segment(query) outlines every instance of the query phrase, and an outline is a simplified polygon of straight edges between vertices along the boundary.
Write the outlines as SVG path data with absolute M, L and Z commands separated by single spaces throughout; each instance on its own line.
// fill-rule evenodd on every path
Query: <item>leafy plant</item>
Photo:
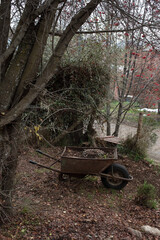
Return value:
M 145 206 L 149 208 L 157 208 L 157 203 L 158 205 L 156 198 L 156 191 L 155 187 L 151 184 L 150 184 L 145 181 L 144 184 L 143 184 L 138 187 L 137 194 L 136 199 L 135 197 L 136 203 L 137 203 L 141 205 Z
M 29 198 L 24 198 L 23 201 L 23 203 L 21 207 L 21 213 L 25 215 L 26 214 L 31 214 L 29 213 L 33 212 L 32 205 L 31 207 L 32 200 Z
M 85 178 L 85 180 L 91 181 L 92 182 L 96 182 L 98 178 L 97 176 L 89 175 L 88 174 Z
M 30 207 L 25 205 L 26 206 L 23 206 L 22 210 L 21 208 L 21 213 L 24 214 L 30 213 L 31 212 L 31 208 Z
M 154 160 L 149 158 L 145 158 L 145 162 L 146 160 L 149 164 L 154 165 Z

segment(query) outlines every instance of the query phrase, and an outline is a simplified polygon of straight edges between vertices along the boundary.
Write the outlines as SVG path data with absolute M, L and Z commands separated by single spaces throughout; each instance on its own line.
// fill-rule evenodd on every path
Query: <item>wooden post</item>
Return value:
M 140 139 L 142 131 L 143 121 L 143 113 L 139 113 L 138 125 L 136 139 L 136 144 L 139 139 Z
M 158 113 L 160 116 L 160 101 L 158 101 Z

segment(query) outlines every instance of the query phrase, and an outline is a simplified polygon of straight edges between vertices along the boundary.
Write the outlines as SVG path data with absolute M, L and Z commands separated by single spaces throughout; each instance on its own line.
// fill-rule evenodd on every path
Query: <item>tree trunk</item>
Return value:
M 114 133 L 112 134 L 117 137 L 119 132 L 120 124 L 121 117 L 122 111 L 123 106 L 121 102 L 119 105 L 119 106 L 117 118 L 115 129 Z
M 137 143 L 141 137 L 143 124 L 143 113 L 139 113 L 138 126 L 137 130 L 136 139 L 135 143 Z
M 111 135 L 111 131 L 110 116 L 110 102 L 111 96 L 110 83 L 110 79 L 107 79 L 107 86 L 106 101 L 107 101 L 106 106 L 107 120 L 107 136 Z
M 44 1 L 43 4 L 37 4 L 42 2 L 38 0 L 34 0 L 32 1 L 27 1 L 23 14 L 18 24 L 17 29 L 8 48 L 0 57 L 0 76 L 1 74 L 2 64 L 4 64 L 7 59 L 7 66 L 5 66 L 3 82 L 0 78 L 0 151 L 1 155 L 0 160 L 0 172 L 2 180 L 1 182 L 0 201 L 0 218 L 1 222 L 9 216 L 12 212 L 12 199 L 14 180 L 17 164 L 17 142 L 16 142 L 18 134 L 16 134 L 17 129 L 14 122 L 26 109 L 34 100 L 53 76 L 57 70 L 57 68 L 71 40 L 75 34 L 92 13 L 101 1 L 99 0 L 92 0 L 76 13 L 64 31 L 57 44 L 52 55 L 49 60 L 45 68 L 41 74 L 37 74 L 41 59 L 52 24 L 52 21 L 57 20 L 59 10 L 57 7 L 60 2 L 59 0 L 49 1 Z M 37 30 L 37 26 L 36 22 L 39 17 L 40 23 L 38 31 L 34 31 L 38 34 L 36 36 L 36 41 L 31 51 L 25 60 L 21 57 L 18 62 L 14 61 L 16 55 L 22 44 L 25 39 L 25 34 L 31 25 L 35 24 L 35 30 Z M 15 75 L 11 74 L 11 75 L 6 82 L 6 76 L 8 73 L 9 68 L 15 69 L 19 68 L 20 72 L 15 71 Z M 2 33 L 0 36 L 0 46 L 4 41 L 4 46 L 10 43 L 7 38 L 5 41 L 5 37 Z M 7 26 L 6 22 L 0 19 L 0 26 Z M 0 13 L 3 13 L 2 4 L 0 4 Z M 5 31 L 5 33 L 9 32 L 9 26 Z M 1 1 L 11 3 L 11 0 Z M 21 80 L 23 82 L 22 87 L 20 84 Z M 3 20 L 4 14 L 1 14 Z M 8 57 L 11 60 L 8 62 Z M 9 15 L 7 12 L 7 18 Z
M 160 115 L 160 101 L 158 101 L 158 115 Z
M 3 1 L 0 1 L 0 33 L 0 56 L 5 52 L 8 42 L 8 37 L 10 26 L 10 16 L 11 4 L 11 0 L 5 0 L 7 1 L 1 0 Z M 2 75 L 5 66 L 4 62 L 2 65 L 0 62 L 0 83 L 3 77 L 3 73 Z
M 76 129 L 77 128 L 79 127 L 77 126 L 82 126 L 81 123 L 83 122 L 84 118 L 84 116 L 80 117 L 78 117 L 80 118 L 76 120 L 78 121 L 76 121 L 66 130 L 61 133 L 54 139 L 53 143 L 54 145 L 60 142 L 60 140 L 61 140 L 68 134 L 72 131 Z M 90 110 L 86 115 L 86 116 L 91 114 L 92 112 L 92 110 Z
M 107 113 L 107 136 L 110 136 L 111 134 L 111 130 L 110 117 L 110 103 L 111 102 L 107 101 L 106 111 Z M 108 98 L 108 100 L 109 100 L 109 99 Z
M 94 128 L 93 127 L 95 119 L 96 112 L 95 111 L 94 109 L 91 115 L 89 123 L 87 129 L 87 134 L 88 140 L 90 145 L 94 147 L 97 147 L 96 140 L 95 141 L 96 132 Z
M 17 158 L 18 160 L 17 153 L 17 135 L 17 128 L 15 124 L 10 124 L 0 129 L 0 145 L 1 157 L 0 161 L 1 179 L 0 200 L 0 223 L 2 223 L 9 218 L 9 217 L 12 213 L 12 199 L 14 184 L 14 180 L 16 172 L 17 164 Z

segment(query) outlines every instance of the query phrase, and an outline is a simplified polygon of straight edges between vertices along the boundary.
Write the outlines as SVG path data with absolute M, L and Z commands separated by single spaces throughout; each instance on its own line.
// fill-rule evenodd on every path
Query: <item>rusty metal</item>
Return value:
M 111 143 L 113 143 L 117 145 L 121 143 L 122 139 L 118 138 L 120 137 L 111 136 L 108 136 L 104 137 L 96 137 L 97 140 L 106 142 Z
M 131 175 L 130 178 L 125 178 L 118 176 L 113 175 L 115 174 L 109 175 L 111 174 L 100 173 L 100 176 L 105 177 L 107 177 L 115 179 L 123 180 L 128 181 L 132 181 L 133 179 L 133 178 Z
M 61 171 L 57 169 L 54 169 L 50 167 L 40 164 L 34 161 L 31 161 L 30 159 L 29 163 L 33 164 L 46 169 L 51 170 L 55 172 L 61 173 Z
M 55 160 L 57 160 L 51 164 L 50 167 L 54 165 L 58 162 L 60 162 L 60 160 L 48 154 L 41 151 L 42 150 L 37 149 L 36 152 L 40 153 L 42 155 L 47 156 L 47 157 L 52 159 Z
M 68 156 L 68 151 L 76 150 L 77 152 L 81 152 L 87 149 L 87 150 L 90 149 L 92 150 L 93 148 L 80 147 L 66 147 L 65 150 L 61 156 L 61 170 L 63 173 L 90 174 L 96 174 L 101 172 L 112 164 L 117 158 L 117 149 L 115 148 L 94 148 L 95 149 L 101 150 L 105 153 L 106 153 L 107 155 L 108 151 L 113 151 L 113 158 L 94 158 L 78 157 Z
M 40 167 L 42 167 L 55 172 L 59 173 L 60 175 L 67 174 L 70 176 L 84 176 L 89 174 L 93 175 L 97 175 L 103 177 L 107 177 L 122 180 L 128 181 L 132 181 L 134 177 L 130 176 L 130 178 L 125 178 L 118 176 L 114 176 L 114 173 L 110 174 L 105 174 L 104 171 L 106 169 L 114 163 L 117 159 L 117 148 L 115 147 L 99 147 L 95 148 L 81 147 L 65 147 L 61 155 L 61 160 L 57 160 L 57 158 L 54 164 L 59 161 L 60 163 L 61 161 L 61 168 L 60 170 L 49 167 L 38 163 L 33 161 L 30 161 L 30 163 L 34 164 Z M 69 151 L 72 155 L 72 151 L 74 150 L 78 152 L 81 152 L 87 149 L 95 149 L 101 150 L 105 153 L 108 154 L 109 150 L 113 152 L 113 157 L 109 158 L 101 158 L 103 157 L 97 158 L 92 157 L 90 158 L 83 157 L 71 156 L 69 155 Z M 37 152 L 55 160 L 55 158 L 39 150 Z

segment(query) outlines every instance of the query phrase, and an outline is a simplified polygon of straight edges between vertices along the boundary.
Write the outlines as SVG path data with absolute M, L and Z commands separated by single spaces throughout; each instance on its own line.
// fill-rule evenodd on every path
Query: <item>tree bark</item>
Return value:
M 158 115 L 160 115 L 160 101 L 158 101 Z
M 37 74 L 40 65 L 40 61 L 44 50 L 49 33 L 57 13 L 57 7 L 59 3 L 59 0 L 44 1 L 44 3 L 38 7 L 40 0 L 28 0 L 25 6 L 25 9 L 19 22 L 11 43 L 7 50 L 6 49 L 1 53 L 0 60 L 0 64 L 4 64 L 5 68 L 3 82 L 0 78 L 0 151 L 1 155 L 0 160 L 1 187 L 0 194 L 0 220 L 1 224 L 5 219 L 7 219 L 12 212 L 12 197 L 14 186 L 14 181 L 17 165 L 17 153 L 18 141 L 16 131 L 17 133 L 17 127 L 15 124 L 16 119 L 22 114 L 44 88 L 48 82 L 54 75 L 68 45 L 75 34 L 80 27 L 87 19 L 101 1 L 99 0 L 92 0 L 74 16 L 64 32 L 54 50 L 54 52 L 50 58 L 47 65 L 41 74 Z M 26 42 L 26 37 L 32 25 L 35 33 L 32 46 L 28 46 L 29 44 L 28 39 Z M 4 36 L 2 40 L 4 45 L 7 44 Z M 10 0 L 6 1 L 2 0 L 2 2 L 6 2 L 10 4 Z M 7 34 L 8 27 L 6 26 L 5 33 Z M 77 124 L 73 125 L 74 130 Z M 25 40 L 28 47 L 25 46 Z M 11 15 L 7 13 L 9 17 Z M 28 88 L 26 90 L 26 84 Z M 3 21 L 3 26 L 5 26 Z
M 12 198 L 14 185 L 14 181 L 16 173 L 17 164 L 18 160 L 17 155 L 17 126 L 15 123 L 4 127 L 0 129 L 0 142 L 1 160 L 0 164 L 1 176 L 1 180 L 0 201 L 0 224 L 7 220 L 12 213 L 13 208 L 12 207 Z
M 69 128 L 58 135 L 53 142 L 53 144 L 56 144 L 68 134 L 72 131 L 76 129 L 76 127 L 80 125 L 83 121 L 84 120 L 84 116 L 81 117 L 69 127 Z M 92 110 L 91 110 L 89 111 L 88 112 L 87 114 L 86 112 L 86 116 L 91 114 Z
M 84 23 L 94 10 L 101 1 L 100 0 L 94 1 L 96 0 L 91 0 L 87 5 L 74 16 L 64 32 L 57 45 L 55 49 L 55 50 L 42 74 L 38 77 L 35 84 L 30 89 L 26 96 L 13 107 L 0 119 L 0 127 L 2 127 L 9 123 L 13 121 L 25 111 L 25 110 L 38 95 L 48 82 L 53 76 L 55 73 L 63 55 L 75 33 L 83 23 Z M 1 103 L 1 98 L 0 101 Z
M 123 107 L 122 103 L 119 103 L 119 105 L 117 117 L 116 123 L 115 130 L 113 134 L 113 136 L 116 136 L 117 137 L 119 132 L 120 124 L 121 116 Z
M 33 23 L 29 28 L 18 50 L 16 55 L 12 61 L 11 62 L 9 67 L 8 68 L 7 72 L 4 77 L 0 87 L 0 111 L 2 108 L 4 112 L 5 111 L 8 110 L 12 102 L 13 98 L 15 94 L 16 89 L 18 85 L 25 66 L 32 48 L 32 46 L 35 40 L 35 27 Z
M 30 55 L 26 65 L 19 85 L 15 94 L 14 102 L 13 105 L 17 102 L 18 102 L 22 95 L 25 87 L 34 80 L 38 72 L 39 67 L 43 54 L 44 50 L 52 24 L 56 13 L 56 10 L 59 0 L 55 1 L 50 12 L 46 13 L 45 16 L 43 15 L 40 20 L 38 26 L 38 28 L 36 36 L 36 40 L 33 47 Z
M 139 113 L 138 125 L 136 137 L 135 143 L 137 143 L 141 137 L 143 124 L 143 113 Z
M 0 6 L 0 56 L 5 52 L 8 42 L 8 38 L 10 23 L 10 14 L 11 4 L 11 0 L 2 0 Z M 0 62 L 0 83 L 1 83 L 3 76 L 4 62 L 2 65 Z M 1 17 L 2 16 L 4 17 Z
M 90 145 L 94 147 L 97 147 L 96 140 L 95 141 L 96 132 L 94 128 L 93 127 L 95 119 L 95 112 L 96 114 L 95 110 L 92 110 L 92 114 L 91 112 L 90 117 L 91 115 L 90 119 L 87 129 L 87 134 L 88 140 Z
M 107 136 L 110 136 L 111 135 L 111 131 L 110 116 L 110 101 L 111 97 L 110 88 L 110 80 L 108 80 L 107 86 L 108 84 L 107 89 L 107 94 L 106 99 L 107 103 L 106 101 L 106 107 L 107 121 Z

